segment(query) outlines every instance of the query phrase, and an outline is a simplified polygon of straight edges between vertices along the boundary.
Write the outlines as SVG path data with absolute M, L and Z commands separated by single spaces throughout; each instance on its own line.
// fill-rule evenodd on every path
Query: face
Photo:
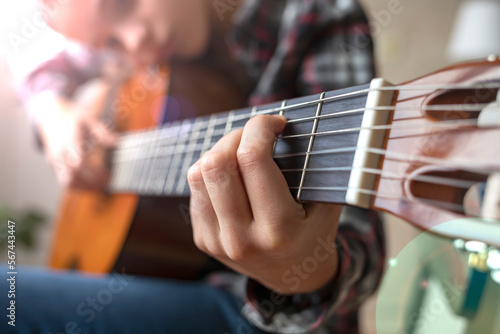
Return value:
M 56 0 L 43 0 L 43 5 L 54 10 L 42 11 L 47 13 L 46 19 L 50 26 L 67 37 L 79 41 L 97 48 L 110 48 L 128 55 L 137 65 L 147 65 L 166 61 L 172 57 L 191 58 L 200 55 L 206 48 L 210 32 L 209 1 L 204 0 Z

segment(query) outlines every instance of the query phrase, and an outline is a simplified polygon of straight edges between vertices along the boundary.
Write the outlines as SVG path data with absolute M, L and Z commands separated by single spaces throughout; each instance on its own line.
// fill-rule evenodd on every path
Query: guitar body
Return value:
M 135 212 L 138 201 L 138 195 L 120 194 L 107 196 L 90 192 L 67 189 L 63 197 L 61 207 L 56 223 L 57 228 L 49 265 L 57 269 L 66 269 L 71 268 L 93 273 L 102 273 L 109 272 L 113 266 L 122 248 Z
M 110 195 L 94 192 L 72 189 L 66 189 L 62 199 L 61 208 L 56 220 L 56 232 L 53 244 L 49 265 L 55 269 L 73 268 L 93 273 L 100 273 L 109 272 L 115 263 L 126 237 L 138 203 L 139 197 L 132 194 L 116 194 Z M 124 85 L 117 101 L 128 101 L 135 95 L 141 99 L 141 103 L 128 102 L 118 103 L 117 128 L 121 131 L 129 131 L 152 127 L 156 125 L 155 117 L 158 117 L 161 106 L 161 99 L 165 94 L 167 86 L 167 72 L 160 76 L 145 72 L 138 74 Z M 149 110 L 144 107 L 155 108 Z

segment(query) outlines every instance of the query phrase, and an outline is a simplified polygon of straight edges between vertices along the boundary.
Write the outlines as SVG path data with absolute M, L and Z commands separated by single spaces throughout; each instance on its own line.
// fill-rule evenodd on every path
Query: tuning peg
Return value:
M 487 272 L 488 270 L 487 262 L 488 256 L 488 245 L 482 242 L 476 241 L 469 241 L 465 243 L 465 249 L 468 253 L 468 265 L 473 268 L 481 272 Z

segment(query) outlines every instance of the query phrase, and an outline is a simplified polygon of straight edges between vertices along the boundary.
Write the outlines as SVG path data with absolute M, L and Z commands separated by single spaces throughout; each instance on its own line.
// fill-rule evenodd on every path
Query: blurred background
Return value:
M 21 252 L 17 262 L 24 264 L 45 265 L 51 243 L 52 219 L 57 212 L 61 190 L 51 169 L 40 152 L 36 148 L 30 122 L 16 92 L 19 81 L 33 66 L 65 46 L 65 40 L 49 30 L 36 13 L 34 0 L 4 1 L 0 3 L 0 162 L 0 207 L 6 216 L 18 217 L 32 213 L 31 220 L 37 221 L 37 217 L 45 218 L 45 223 L 33 223 L 35 239 L 31 248 Z M 376 47 L 377 69 L 378 75 L 394 83 L 404 82 L 466 58 L 485 57 L 491 52 L 499 52 L 500 27 L 495 27 L 496 22 L 500 22 L 499 1 L 418 0 L 361 0 L 370 20 Z M 412 245 L 419 243 L 427 247 L 440 241 L 418 240 L 420 232 L 400 220 L 386 215 L 388 247 L 389 270 L 400 262 L 401 250 L 415 248 L 405 253 L 406 259 L 419 258 L 419 248 Z M 380 296 L 373 296 L 363 310 L 362 321 L 365 333 L 376 333 L 379 327 L 378 333 L 402 333 L 401 327 L 397 328 L 389 317 L 377 319 L 383 310 L 391 309 L 390 305 L 400 305 L 401 301 L 395 296 L 391 299 L 386 294 L 381 301 Z M 462 333 L 468 325 L 444 306 L 431 320 L 436 326 L 427 326 L 424 333 Z M 468 19 L 473 21 L 472 27 L 478 27 L 488 16 L 493 16 L 490 28 L 486 29 L 493 36 L 486 36 L 486 42 L 472 45 L 460 30 Z M 418 301 L 420 305 L 424 302 L 410 293 L 407 286 L 407 305 L 414 305 Z M 429 292 L 439 299 L 439 287 Z M 468 12 L 472 18 L 463 18 Z M 486 44 L 488 48 L 482 50 L 482 44 Z M 0 224 L 6 224 L 3 217 Z

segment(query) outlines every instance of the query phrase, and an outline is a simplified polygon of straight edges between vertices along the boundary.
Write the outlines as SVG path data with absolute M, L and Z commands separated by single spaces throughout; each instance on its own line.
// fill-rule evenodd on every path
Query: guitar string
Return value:
M 466 104 L 462 105 L 453 104 L 445 105 L 438 105 L 426 106 L 419 108 L 412 106 L 398 106 L 400 107 L 391 106 L 365 107 L 325 114 L 294 119 L 287 120 L 287 124 L 299 123 L 300 122 L 314 121 L 315 119 L 332 118 L 340 117 L 348 115 L 362 113 L 369 110 L 378 111 L 392 111 L 396 110 L 401 111 L 437 111 L 444 112 L 457 111 L 480 112 L 479 108 L 481 109 L 487 106 L 487 104 L 478 104 L 470 105 Z M 168 124 L 159 128 L 138 130 L 121 135 L 120 137 L 124 139 L 130 138 L 131 139 L 136 136 L 141 136 L 141 140 L 149 139 L 153 141 L 161 140 L 161 138 L 156 138 L 156 134 L 159 132 L 167 132 L 175 127 L 182 126 L 181 122 L 177 122 L 180 124 Z M 210 120 L 200 121 L 195 119 L 191 121 L 193 122 L 183 126 L 194 126 L 194 124 L 201 122 L 199 130 L 207 130 L 222 125 L 226 125 L 227 121 L 226 119 L 217 120 L 209 126 Z M 234 123 L 240 121 L 246 121 L 256 115 L 262 115 L 269 114 L 276 111 L 273 108 L 272 111 L 267 110 L 259 111 L 255 114 L 251 116 L 251 113 L 235 116 L 232 121 Z M 208 127 L 203 128 L 204 124 Z
M 290 109 L 298 108 L 310 105 L 316 105 L 322 102 L 327 102 L 367 93 L 379 91 L 410 91 L 414 90 L 418 91 L 423 90 L 447 90 L 480 89 L 500 89 L 500 83 L 493 82 L 487 83 L 471 85 L 465 84 L 448 84 L 418 85 L 390 86 L 386 87 L 370 88 L 344 93 L 333 96 L 293 104 L 284 106 L 270 108 L 262 110 L 258 110 L 254 114 L 254 108 L 249 107 L 241 110 L 251 109 L 250 113 L 235 116 L 234 121 L 237 121 L 247 119 L 255 115 L 266 114 L 283 111 L 285 112 Z M 215 126 L 226 123 L 223 118 L 220 123 L 216 123 Z M 145 131 L 140 129 L 128 133 L 140 132 Z
M 115 151 L 115 153 L 126 160 L 141 160 L 147 158 L 163 157 L 165 152 L 156 148 L 166 148 L 175 145 L 175 146 L 185 144 L 192 140 L 191 133 L 185 133 L 183 136 L 171 138 L 169 137 L 158 140 L 151 141 L 146 139 L 143 141 L 138 140 L 133 142 L 132 145 L 126 145 L 123 142 Z M 458 128 L 476 125 L 476 119 L 463 119 L 465 120 L 442 121 L 438 123 L 421 123 L 413 122 L 409 124 L 401 124 L 379 125 L 368 127 L 360 127 L 348 128 L 312 133 L 302 133 L 282 136 L 278 136 L 276 139 L 282 141 L 288 139 L 304 137 L 318 136 L 342 134 L 348 132 L 356 132 L 364 130 L 387 130 L 400 129 L 439 128 Z M 198 144 L 190 150 L 186 150 L 170 153 L 166 156 L 173 156 L 179 154 L 187 154 L 201 152 L 200 148 L 201 144 Z M 146 150 L 143 150 L 145 146 L 150 146 L 154 143 L 158 144 L 153 151 L 158 154 L 152 154 Z M 126 155 L 126 151 L 139 150 L 144 154 L 138 156 Z M 212 137 L 221 135 L 225 132 L 222 130 L 212 132 Z M 203 133 L 198 131 L 195 134 L 199 139 Z M 419 133 L 418 135 L 428 135 L 428 133 Z M 242 129 L 242 126 L 234 129 Z M 124 161 L 122 158 L 120 161 Z
M 480 181 L 474 180 L 458 179 L 454 178 L 423 175 L 418 175 L 411 178 L 413 180 L 425 182 L 431 184 L 435 184 L 453 186 L 461 188 L 468 188 L 474 184 L 478 183 Z M 321 171 L 335 171 L 333 170 L 342 171 L 340 170 L 351 171 L 356 169 L 360 169 L 367 173 L 378 174 L 383 178 L 399 179 L 403 179 L 409 176 L 409 174 L 400 175 L 390 172 L 386 172 L 380 169 L 368 169 L 359 167 L 333 167 L 331 168 L 309 168 L 305 170 L 318 172 Z M 179 174 L 182 171 L 179 169 L 167 171 L 179 177 L 187 177 Z M 301 172 L 305 169 L 283 169 L 282 172 Z M 488 172 L 484 172 L 474 169 L 475 174 L 488 175 Z M 462 167 L 464 166 L 453 164 L 448 164 L 452 167 Z M 319 186 L 317 190 L 324 190 Z M 353 152 L 356 148 L 352 148 Z M 290 189 L 294 189 L 291 186 Z
M 381 169 L 358 167 L 349 167 L 333 167 L 296 169 L 281 169 L 281 173 L 302 173 L 303 171 L 310 172 L 348 172 L 356 170 L 361 170 L 363 173 L 379 175 L 384 179 L 399 180 L 407 179 L 410 174 L 405 174 L 401 175 L 394 172 L 386 171 Z M 418 181 L 438 185 L 450 186 L 467 189 L 480 181 L 468 180 L 449 177 L 445 177 L 428 175 L 417 175 L 411 177 L 410 181 Z M 482 174 L 486 176 L 486 173 Z
M 389 195 L 383 194 L 379 191 L 374 191 L 374 190 L 352 187 L 302 187 L 303 190 L 318 191 L 322 191 L 341 192 L 345 192 L 349 190 L 353 190 L 367 195 L 374 196 L 379 199 L 398 201 L 402 200 L 408 202 L 414 202 L 416 199 L 423 202 L 427 202 L 439 207 L 440 206 L 455 210 L 461 212 L 465 212 L 465 205 L 463 204 L 452 203 L 440 200 L 435 200 L 419 197 L 413 196 L 413 198 L 404 193 L 399 196 Z M 293 190 L 298 190 L 299 187 L 288 187 Z

